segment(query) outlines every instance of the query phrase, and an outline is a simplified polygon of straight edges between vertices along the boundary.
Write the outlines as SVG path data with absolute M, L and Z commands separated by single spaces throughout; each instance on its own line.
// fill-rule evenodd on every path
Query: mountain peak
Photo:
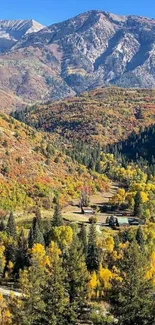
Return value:
M 4 52 L 9 50 L 13 45 L 25 35 L 31 33 L 40 31 L 44 26 L 37 22 L 33 20 L 0 20 L 0 52 Z
M 7 89 L 25 102 L 46 101 L 50 99 L 57 99 L 78 94 L 82 92 L 102 86 L 113 85 L 124 87 L 155 88 L 155 20 L 144 17 L 134 16 L 121 16 L 104 11 L 96 10 L 92 10 L 80 14 L 63 22 L 57 23 L 45 28 L 34 20 L 18 21 L 0 21 L 0 28 L 2 44 L 5 54 L 0 55 L 1 62 L 0 69 L 0 89 L 5 91 Z

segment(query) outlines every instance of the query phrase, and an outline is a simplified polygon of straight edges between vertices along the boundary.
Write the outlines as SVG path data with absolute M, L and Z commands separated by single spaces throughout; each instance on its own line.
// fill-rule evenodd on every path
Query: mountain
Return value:
M 35 105 L 28 107 L 25 110 L 13 112 L 13 116 L 23 122 L 38 129 L 55 134 L 58 134 L 65 139 L 90 143 L 99 143 L 103 146 L 110 143 L 116 143 L 116 142 L 127 138 L 130 133 L 134 130 L 137 132 L 142 127 L 155 123 L 155 90 L 143 89 L 126 89 L 115 87 L 105 87 L 86 92 L 78 96 L 55 102 L 45 104 Z
M 50 99 L 55 100 L 69 96 L 73 96 L 82 92 L 102 86 L 115 85 L 123 87 L 130 87 L 151 88 L 155 87 L 155 20 L 143 17 L 133 16 L 120 16 L 101 11 L 94 10 L 79 15 L 66 21 L 49 26 L 42 29 L 35 33 L 26 34 L 18 40 L 7 53 L 0 54 L 0 88 L 6 91 L 11 91 L 25 102 L 30 103 L 37 101 L 46 101 Z
M 0 20 L 0 52 L 2 52 L 2 53 L 9 50 L 11 47 L 25 35 L 27 35 L 34 32 L 37 32 L 45 27 L 39 23 L 33 20 Z

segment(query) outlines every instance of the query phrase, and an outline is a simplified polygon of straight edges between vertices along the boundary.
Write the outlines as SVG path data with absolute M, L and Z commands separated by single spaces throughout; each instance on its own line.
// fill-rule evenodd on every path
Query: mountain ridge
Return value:
M 32 19 L 30 20 L 0 20 L 0 52 L 5 52 L 11 49 L 14 44 L 25 35 L 30 33 L 37 32 L 41 29 L 45 27 L 44 26 Z
M 11 91 L 18 97 L 22 98 L 22 101 L 29 103 L 39 101 L 56 100 L 73 95 L 99 87 L 105 86 L 114 85 L 126 88 L 155 88 L 155 20 L 150 18 L 139 16 L 120 16 L 103 11 L 96 11 L 92 10 L 78 15 L 63 22 L 57 23 L 44 28 L 35 33 L 25 34 L 12 46 L 10 50 L 0 55 L 0 89 Z

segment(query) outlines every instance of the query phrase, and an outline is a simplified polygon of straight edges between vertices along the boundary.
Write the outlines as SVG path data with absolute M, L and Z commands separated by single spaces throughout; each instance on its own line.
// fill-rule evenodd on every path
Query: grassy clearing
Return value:
M 70 222 L 75 222 L 79 223 L 84 222 L 86 223 L 89 222 L 89 215 L 85 215 L 81 213 L 81 209 L 78 206 L 78 200 L 73 200 L 73 205 L 69 205 L 65 207 L 62 211 L 63 218 Z M 108 192 L 100 193 L 95 193 L 97 194 L 91 196 L 90 199 L 90 205 L 98 207 L 102 206 L 104 204 L 108 203 L 110 198 L 114 195 L 118 188 L 118 184 L 114 183 L 111 186 L 110 190 Z M 30 228 L 33 219 L 35 215 L 34 213 L 18 212 L 16 212 L 15 215 L 17 226 L 22 226 L 26 229 Z M 49 210 L 47 210 L 41 209 L 41 213 L 43 221 L 50 220 L 52 217 L 54 212 L 53 209 Z M 105 223 L 106 219 L 110 214 L 106 213 L 97 213 L 99 223 Z

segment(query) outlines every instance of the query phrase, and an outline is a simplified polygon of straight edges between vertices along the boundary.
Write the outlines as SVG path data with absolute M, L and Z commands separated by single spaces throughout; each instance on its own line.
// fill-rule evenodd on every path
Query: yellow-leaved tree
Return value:
M 0 294 L 0 325 L 8 325 L 12 324 L 11 318 L 11 314 L 8 308 L 6 301 L 3 296 L 4 295 Z

